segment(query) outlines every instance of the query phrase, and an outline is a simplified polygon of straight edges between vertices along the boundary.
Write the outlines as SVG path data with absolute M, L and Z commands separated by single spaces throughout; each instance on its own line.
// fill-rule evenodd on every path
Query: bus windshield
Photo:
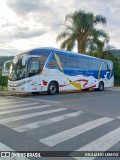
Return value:
M 15 56 L 15 58 L 14 58 L 10 68 L 10 74 L 9 79 L 12 80 L 17 80 L 25 78 L 27 75 L 27 57 L 25 61 L 25 59 L 24 56 L 25 58 L 24 54 L 22 54 L 20 55 Z
M 43 68 L 46 61 L 50 53 L 44 52 L 43 51 L 38 54 L 40 55 L 36 54 L 32 54 L 32 52 L 23 53 L 16 56 L 14 58 L 10 68 L 10 72 L 9 79 L 13 81 L 14 81 L 26 78 L 30 76 L 32 76 L 36 74 L 40 73 L 40 72 Z

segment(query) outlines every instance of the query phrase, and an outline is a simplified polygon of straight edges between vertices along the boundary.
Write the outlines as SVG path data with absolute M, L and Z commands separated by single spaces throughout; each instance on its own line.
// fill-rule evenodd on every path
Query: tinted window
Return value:
M 62 54 L 57 54 L 57 56 L 58 56 L 62 66 L 64 66 L 62 67 L 66 66 L 66 55 Z
M 54 55 L 54 53 L 50 61 L 48 68 L 56 68 L 58 65 Z
M 79 68 L 84 69 L 88 69 L 88 60 L 89 59 L 80 57 L 78 58 Z
M 79 66 L 78 67 L 78 62 L 77 57 L 73 56 L 71 56 L 67 55 L 66 58 L 66 66 L 72 68 L 78 68 Z
M 98 68 L 99 70 L 101 66 L 103 62 L 104 61 L 99 60 L 98 61 Z
M 113 66 L 112 62 L 110 61 L 106 61 L 107 65 L 107 68 L 108 70 L 112 70 Z
M 107 70 L 107 63 L 105 61 L 104 63 L 102 62 L 103 63 L 102 66 L 101 70 Z
M 47 57 L 41 55 L 39 59 L 40 61 L 40 66 L 42 69 L 47 59 Z
M 100 66 L 102 65 L 102 68 L 100 69 L 105 70 L 112 70 L 113 66 L 113 65 L 112 61 L 101 61 Z
M 39 73 L 40 71 L 40 64 L 38 59 L 31 59 L 29 65 L 29 76 L 31 76 Z
M 37 49 L 34 50 L 30 51 L 31 52 L 26 52 L 26 54 L 31 55 L 33 55 L 33 57 L 36 56 L 41 56 L 37 58 L 40 60 L 40 66 L 42 69 L 47 59 L 51 52 L 52 51 L 48 51 Z
M 89 59 L 89 69 L 98 70 L 98 60 L 94 59 Z

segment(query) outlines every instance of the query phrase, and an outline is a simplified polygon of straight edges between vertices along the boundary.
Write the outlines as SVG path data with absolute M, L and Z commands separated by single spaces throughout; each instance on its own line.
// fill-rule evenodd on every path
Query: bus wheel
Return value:
M 51 82 L 48 87 L 48 89 L 47 93 L 50 95 L 54 95 L 58 92 L 58 88 L 56 83 L 55 82 Z
M 103 91 L 104 89 L 104 83 L 102 82 L 99 83 L 99 89 L 98 87 L 99 91 Z

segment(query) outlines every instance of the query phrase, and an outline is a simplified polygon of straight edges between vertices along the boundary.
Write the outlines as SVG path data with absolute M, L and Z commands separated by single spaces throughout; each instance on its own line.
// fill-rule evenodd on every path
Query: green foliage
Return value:
M 6 88 L 8 82 L 8 78 L 6 77 L 2 77 L 2 71 L 0 70 L 0 88 L 1 90 L 3 85 L 3 89 Z M 11 60 L 15 57 L 13 56 L 0 56 L 0 69 L 2 69 L 3 67 L 4 62 L 9 61 L 7 60 Z M 9 62 L 6 67 L 6 69 L 8 69 L 9 71 L 10 66 Z
M 114 48 L 111 52 L 112 55 L 117 58 L 120 58 L 120 50 L 115 49 Z
M 0 68 L 3 68 L 4 61 L 5 62 L 9 60 L 11 60 L 15 57 L 13 56 L 0 56 Z M 9 69 L 9 66 L 8 67 Z
M 111 60 L 113 62 L 114 70 L 115 86 L 116 85 L 120 85 L 120 59 L 113 56 L 113 54 L 114 56 L 113 51 L 105 51 L 103 57 L 104 59 Z
M 63 40 L 63 42 L 61 44 L 61 49 L 63 49 L 72 50 L 74 46 L 76 41 L 77 41 L 78 47 L 78 52 L 81 53 L 85 54 L 87 49 L 88 50 L 92 52 L 91 53 L 98 51 L 99 51 L 100 56 L 99 57 L 103 54 L 102 53 L 104 45 L 105 44 L 109 41 L 109 37 L 107 33 L 103 30 L 100 30 L 95 27 L 99 24 L 106 24 L 106 19 L 105 17 L 101 15 L 96 15 L 96 17 L 93 13 L 89 12 L 85 13 L 87 12 L 79 10 L 69 14 L 65 17 L 65 24 L 64 22 L 65 30 L 57 36 L 56 40 L 59 41 Z M 102 41 L 101 39 L 102 37 Z
M 6 77 L 2 77 L 2 71 L 0 71 L 0 86 L 3 86 L 1 85 L 6 86 L 7 86 L 8 80 L 8 78 Z

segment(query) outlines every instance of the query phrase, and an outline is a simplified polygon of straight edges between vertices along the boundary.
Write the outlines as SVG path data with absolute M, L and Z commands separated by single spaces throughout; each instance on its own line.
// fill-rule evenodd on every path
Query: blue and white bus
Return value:
M 112 87 L 114 84 L 114 74 L 113 65 L 112 61 L 105 60 L 86 55 L 62 50 L 53 48 L 38 48 L 40 49 L 35 49 L 28 51 L 27 51 L 16 56 L 15 57 L 12 62 L 10 69 L 10 73 L 8 83 L 8 87 L 9 91 L 36 93 L 42 92 L 45 91 L 49 94 L 53 95 L 59 92 L 59 91 L 72 90 L 80 90 L 97 89 L 101 91 L 108 87 Z

